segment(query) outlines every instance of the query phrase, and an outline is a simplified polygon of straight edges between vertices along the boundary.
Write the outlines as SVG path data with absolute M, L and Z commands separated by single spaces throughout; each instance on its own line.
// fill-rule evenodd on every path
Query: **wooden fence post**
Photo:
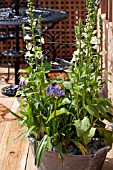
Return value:
M 108 0 L 105 0 L 105 10 L 106 16 L 106 20 L 108 20 Z
M 101 13 L 102 14 L 106 13 L 105 12 L 105 1 L 107 0 L 102 0 L 101 5 L 100 3 Z
M 112 0 L 108 0 L 108 21 L 111 22 L 112 22 Z

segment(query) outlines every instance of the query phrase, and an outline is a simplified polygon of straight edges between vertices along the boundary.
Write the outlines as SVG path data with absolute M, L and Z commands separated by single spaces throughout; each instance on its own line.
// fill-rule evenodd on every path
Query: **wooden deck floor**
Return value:
M 18 120 L 13 117 L 9 112 L 9 108 L 13 110 L 14 111 L 16 111 L 19 104 L 18 99 L 15 97 L 7 97 L 1 94 L 1 88 L 9 85 L 14 82 L 11 80 L 9 82 L 9 84 L 6 84 L 4 80 L 5 77 L 7 77 L 7 69 L 2 68 L 2 70 L 0 67 L 0 170 L 34 170 L 38 169 L 34 166 L 34 160 L 30 149 L 29 142 L 26 140 L 24 143 L 20 142 L 21 140 L 21 138 L 16 140 L 6 152 L 6 141 L 8 137 L 8 135 L 10 135 L 9 140 L 10 141 L 17 135 L 21 133 L 21 130 L 17 130 L 20 128 L 17 126 L 17 122 Z M 13 78 L 13 74 L 11 74 L 11 78 L 12 79 Z M 12 71 L 13 73 L 13 70 Z
M 21 140 L 21 138 L 16 140 L 11 146 L 7 152 L 6 149 L 6 141 L 9 136 L 9 142 L 10 141 L 17 135 L 21 132 L 21 131 L 17 125 L 18 120 L 13 117 L 9 112 L 9 108 L 13 110 L 13 111 L 17 111 L 17 107 L 19 106 L 18 98 L 14 97 L 7 97 L 1 94 L 1 88 L 10 85 L 5 83 L 4 79 L 7 75 L 7 70 L 3 68 L 0 68 L 0 170 L 34 170 L 38 169 L 34 166 L 34 160 L 31 151 L 31 149 L 27 140 L 22 143 L 20 142 Z M 113 170 L 113 148 L 108 154 L 103 168 L 102 170 Z M 13 80 L 13 71 L 12 69 L 11 79 L 9 82 L 9 83 L 13 83 L 12 78 Z

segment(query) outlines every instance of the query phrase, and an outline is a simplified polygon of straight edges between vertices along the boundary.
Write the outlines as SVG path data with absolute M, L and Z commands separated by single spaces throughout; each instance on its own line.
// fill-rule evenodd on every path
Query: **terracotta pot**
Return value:
M 45 151 L 44 158 L 43 156 L 42 162 L 39 168 L 36 169 L 39 170 L 101 170 L 105 160 L 107 152 L 112 148 L 110 146 L 106 146 L 98 151 L 94 154 L 90 155 L 71 155 L 63 154 L 64 158 L 64 164 L 58 157 L 58 153 L 56 152 L 49 151 Z M 32 148 L 33 151 L 33 143 L 30 141 Z

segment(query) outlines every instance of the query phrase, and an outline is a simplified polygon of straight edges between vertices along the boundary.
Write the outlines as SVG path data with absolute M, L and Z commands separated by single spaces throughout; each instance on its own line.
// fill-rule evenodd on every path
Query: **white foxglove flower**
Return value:
M 86 39 L 88 37 L 87 33 L 82 33 L 82 34 Z
M 31 19 L 28 19 L 28 23 L 31 23 L 32 22 Z
M 37 41 L 40 42 L 42 44 L 44 44 L 44 38 L 43 37 Z
M 73 56 L 71 62 L 75 62 L 76 60 L 76 55 L 79 55 L 79 49 L 77 49 L 77 50 L 73 52 Z
M 28 10 L 27 9 L 26 14 L 29 14 Z
M 75 62 L 75 56 L 73 56 L 71 62 L 71 63 Z
M 90 42 L 92 44 L 98 44 L 98 40 L 96 36 L 93 36 Z
M 85 33 L 87 30 L 86 26 L 84 29 Z
M 36 20 L 34 20 L 33 25 L 35 28 L 36 26 Z
M 31 30 L 31 28 L 27 26 L 25 26 L 24 29 L 29 30 Z
M 36 53 L 36 57 L 39 59 L 41 59 L 43 56 L 41 51 L 37 51 Z
M 74 56 L 79 55 L 80 52 L 78 48 L 77 50 L 73 52 L 73 54 Z
M 93 47 L 93 49 L 98 49 L 99 45 L 97 44 L 96 43 Z
M 94 29 L 93 34 L 96 34 L 97 32 L 97 30 L 95 30 Z
M 41 41 L 41 43 L 44 44 L 44 38 L 42 36 Z
M 93 29 L 93 26 L 90 25 L 90 29 Z
M 32 50 L 33 51 L 36 49 L 33 47 Z
M 81 44 L 81 48 L 82 48 L 86 45 L 85 44 L 82 40 Z
M 26 46 L 27 50 L 31 50 L 32 48 L 32 43 L 28 43 Z
M 25 55 L 25 57 L 32 57 L 34 55 L 29 52 L 31 51 L 27 51 Z
M 28 35 L 30 34 L 26 34 L 26 36 L 24 36 L 24 40 L 31 40 L 32 38 Z

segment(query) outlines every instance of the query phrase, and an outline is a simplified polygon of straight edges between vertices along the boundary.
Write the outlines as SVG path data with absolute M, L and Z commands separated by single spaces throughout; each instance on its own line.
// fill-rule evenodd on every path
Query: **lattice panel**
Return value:
M 61 31 L 64 33 L 58 37 L 57 42 L 68 43 L 73 42 L 75 39 L 74 25 L 76 25 L 79 17 L 81 17 L 84 22 L 85 20 L 85 1 L 83 0 L 53 0 L 39 0 L 40 6 L 43 7 L 55 9 L 62 10 L 68 13 L 68 18 L 63 21 L 59 22 L 54 28 L 55 31 Z M 74 47 L 72 44 L 69 46 L 64 48 L 59 52 L 58 57 L 65 58 L 72 57 L 72 53 L 75 49 L 75 45 Z M 47 39 L 46 40 L 47 42 Z
M 15 2 L 15 0 L 0 0 L 0 7 L 12 7 L 12 6 Z M 22 7 L 25 2 L 26 4 L 26 0 L 19 0 L 20 7 L 21 5 Z
M 75 40 L 74 25 L 76 25 L 79 17 L 81 17 L 84 22 L 85 20 L 85 0 L 38 0 L 39 4 L 40 7 L 47 8 L 62 10 L 68 13 L 68 18 L 62 21 L 61 21 L 54 26 L 55 27 L 51 29 L 50 32 L 54 32 L 52 34 L 56 36 L 57 36 L 56 42 L 56 46 L 54 43 L 55 49 L 60 41 L 61 44 L 60 47 L 62 49 L 60 52 L 58 48 L 56 49 L 59 51 L 55 52 L 57 53 L 57 57 L 66 58 L 70 58 L 72 57 L 72 53 L 75 49 L 75 45 L 72 44 Z M 7 40 L 9 41 L 0 42 L 0 52 L 2 52 L 5 50 L 16 47 L 15 46 L 15 40 Z M 0 7 L 11 7 L 13 3 L 14 5 L 15 0 L 0 0 Z M 20 6 L 22 6 L 26 3 L 26 0 L 19 0 Z M 23 48 L 24 44 L 23 40 L 20 40 L 20 48 Z M 48 58 L 51 58 L 53 54 L 51 52 L 47 54 Z M 45 42 L 50 43 L 50 39 L 45 38 Z M 63 35 L 58 36 L 58 34 L 61 30 L 62 34 Z M 46 46 L 47 50 L 49 48 L 48 43 Z M 7 62 L 7 59 L 4 59 L 4 62 Z M 34 5 L 36 1 L 37 0 L 34 0 Z M 10 59 L 13 60 L 13 57 Z M 65 44 L 68 43 L 68 45 Z

